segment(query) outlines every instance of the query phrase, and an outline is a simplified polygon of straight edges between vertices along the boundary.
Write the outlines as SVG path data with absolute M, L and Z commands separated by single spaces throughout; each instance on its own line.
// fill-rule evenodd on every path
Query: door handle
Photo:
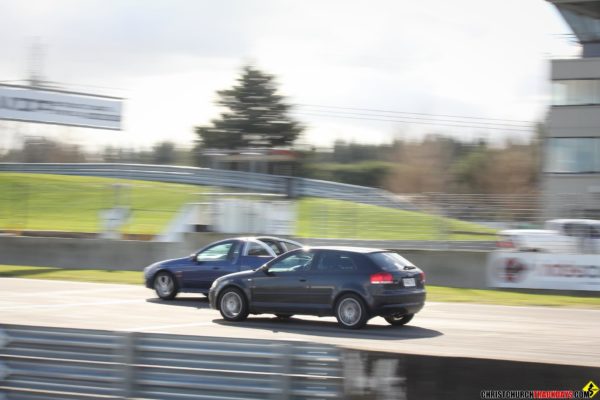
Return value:
M 215 270 L 219 270 L 221 268 L 218 267 L 214 267 L 211 269 Z
M 300 282 L 305 282 L 308 280 L 304 279 L 299 279 Z

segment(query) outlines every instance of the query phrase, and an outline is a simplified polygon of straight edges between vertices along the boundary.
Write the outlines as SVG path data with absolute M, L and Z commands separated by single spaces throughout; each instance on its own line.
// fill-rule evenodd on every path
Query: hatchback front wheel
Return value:
M 414 316 L 414 314 L 407 314 L 405 315 L 394 315 L 388 316 L 384 318 L 388 323 L 394 326 L 402 326 L 406 324 L 412 320 Z
M 219 310 L 223 318 L 228 321 L 241 321 L 246 319 L 249 313 L 247 301 L 244 294 L 238 289 L 233 287 L 231 288 L 226 288 L 220 296 L 219 301 Z

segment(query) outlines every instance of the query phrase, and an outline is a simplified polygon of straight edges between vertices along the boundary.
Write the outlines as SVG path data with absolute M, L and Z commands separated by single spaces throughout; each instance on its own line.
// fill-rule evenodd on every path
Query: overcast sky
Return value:
M 63 83 L 64 87 L 125 97 L 123 132 L 0 122 L 0 148 L 16 144 L 20 135 L 41 134 L 93 148 L 109 144 L 147 149 L 160 140 L 171 140 L 184 147 L 193 145 L 193 126 L 207 123 L 220 112 L 214 105 L 215 91 L 232 86 L 243 64 L 251 63 L 277 76 L 283 94 L 293 103 L 512 120 L 542 121 L 550 99 L 549 57 L 576 55 L 577 48 L 559 36 L 571 32 L 558 14 L 545 0 L 367 0 L 238 0 L 209 1 L 205 0 L 0 0 L 0 81 L 26 79 L 29 73 L 31 44 L 37 36 L 44 45 L 43 74 L 46 80 Z M 363 142 L 385 142 L 397 137 L 418 137 L 429 132 L 445 133 L 466 137 L 498 137 L 510 133 L 519 137 L 528 133 L 397 122 L 301 115 L 296 115 L 307 127 L 302 142 L 323 146 L 338 138 Z

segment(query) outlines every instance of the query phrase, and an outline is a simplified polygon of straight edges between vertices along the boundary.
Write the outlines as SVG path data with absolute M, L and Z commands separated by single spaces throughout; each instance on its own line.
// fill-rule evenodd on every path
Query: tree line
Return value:
M 379 187 L 397 193 L 420 193 L 429 192 L 452 193 L 484 193 L 495 194 L 499 193 L 530 194 L 538 192 L 540 161 L 539 139 L 535 138 L 524 142 L 508 141 L 501 145 L 493 145 L 481 140 L 474 142 L 464 141 L 448 136 L 430 135 L 419 141 L 396 140 L 389 144 L 373 145 L 342 142 L 336 142 L 331 152 L 323 152 L 315 151 L 304 156 L 302 171 L 303 176 L 360 185 Z
M 332 149 L 297 150 L 296 174 L 300 176 L 382 188 L 398 193 L 444 192 L 449 193 L 536 193 L 538 185 L 540 128 L 536 137 L 526 142 L 508 141 L 501 146 L 493 146 L 482 140 L 472 142 L 441 135 L 429 135 L 418 141 L 399 140 L 379 145 L 350 143 L 342 141 L 335 142 Z M 278 92 L 275 77 L 251 66 L 244 66 L 235 86 L 217 92 L 216 103 L 223 109 L 222 113 L 208 124 L 194 128 L 197 139 L 192 149 L 183 149 L 168 141 L 157 143 L 149 150 L 125 149 L 108 145 L 100 154 L 89 154 L 77 146 L 62 143 L 45 138 L 25 138 L 22 149 L 13 149 L 0 156 L 0 161 L 39 162 L 105 162 L 186 165 L 203 165 L 204 150 L 215 149 L 271 148 L 276 147 L 292 148 L 304 129 L 303 125 L 290 116 L 292 106 Z

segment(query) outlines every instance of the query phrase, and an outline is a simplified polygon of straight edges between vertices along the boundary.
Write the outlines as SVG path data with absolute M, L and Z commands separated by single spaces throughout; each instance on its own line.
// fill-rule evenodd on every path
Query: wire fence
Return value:
M 104 215 L 108 210 L 119 208 L 126 211 L 124 223 L 119 229 L 123 234 L 146 235 L 154 235 L 160 232 L 180 209 L 182 205 L 195 199 L 200 188 L 183 185 L 136 181 L 138 182 L 99 178 L 91 179 L 57 179 L 53 177 L 32 177 L 28 179 L 11 179 L 4 176 L 0 181 L 0 229 L 10 232 L 45 232 L 52 231 L 69 232 L 81 234 L 94 234 L 104 230 L 106 221 Z
M 426 242 L 425 247 L 462 243 L 467 247 L 488 248 L 496 242 L 498 230 L 517 228 L 544 228 L 544 217 L 540 197 L 536 194 L 461 194 L 433 193 L 397 195 L 378 189 L 313 180 L 291 181 L 285 177 L 207 169 L 141 165 L 73 164 L 5 164 L 0 165 L 0 230 L 7 232 L 28 232 L 61 231 L 92 235 L 106 230 L 108 210 L 125 212 L 125 223 L 117 228 L 122 234 L 137 238 L 151 238 L 165 230 L 186 204 L 219 201 L 214 197 L 201 195 L 206 192 L 249 191 L 267 193 L 295 192 L 302 195 L 295 202 L 294 236 L 299 238 L 389 242 Z M 566 193 L 556 198 L 563 206 L 556 218 L 581 218 L 574 210 L 583 209 L 584 197 Z M 221 187 L 209 186 L 201 182 L 210 182 Z M 251 232 L 265 234 L 272 232 Z
M 497 230 L 507 228 L 539 227 L 543 224 L 536 196 L 507 196 L 461 195 L 434 193 L 398 196 L 400 201 L 411 206 L 411 210 L 392 208 L 375 200 L 358 202 L 360 196 L 330 198 L 316 197 L 305 197 L 295 200 L 294 236 L 302 238 L 342 239 L 392 241 L 494 241 Z M 3 179 L 0 194 L 0 229 L 6 232 L 26 232 L 30 234 L 59 231 L 93 235 L 106 229 L 105 212 L 122 208 L 126 213 L 125 223 L 117 228 L 122 234 L 149 238 L 164 231 L 187 203 L 208 204 L 219 201 L 220 197 L 203 193 L 218 191 L 225 194 L 228 190 L 211 187 L 101 178 L 68 178 L 58 179 L 48 176 L 33 176 L 29 179 L 11 180 Z M 198 221 L 188 221 L 192 225 Z M 266 234 L 272 232 L 252 232 Z
M 358 203 L 351 201 L 312 198 L 300 203 L 298 230 L 300 236 L 315 238 L 328 238 L 393 240 L 448 241 L 493 241 L 498 230 L 510 228 L 526 228 L 541 227 L 543 223 L 537 195 L 470 195 L 435 193 L 398 196 L 402 202 L 412 205 L 412 210 L 391 209 L 373 204 Z

